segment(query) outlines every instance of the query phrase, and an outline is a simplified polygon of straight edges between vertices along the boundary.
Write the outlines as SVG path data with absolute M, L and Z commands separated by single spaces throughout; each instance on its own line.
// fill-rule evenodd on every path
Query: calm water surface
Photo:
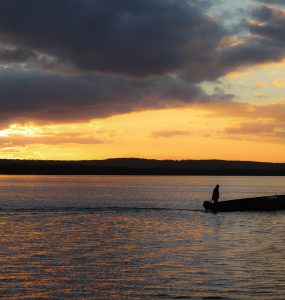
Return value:
M 202 209 L 202 202 L 209 199 L 214 186 L 219 183 L 222 200 L 264 195 L 285 194 L 285 177 L 221 177 L 199 176 L 172 177 L 152 176 L 0 176 L 0 228 L 1 232 L 0 255 L 0 298 L 7 299 L 225 299 L 285 299 L 285 212 L 267 212 L 205 213 Z

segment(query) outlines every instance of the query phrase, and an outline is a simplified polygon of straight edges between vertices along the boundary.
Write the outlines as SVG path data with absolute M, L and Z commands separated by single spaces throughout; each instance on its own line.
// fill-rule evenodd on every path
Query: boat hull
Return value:
M 221 212 L 240 211 L 266 211 L 285 210 L 285 195 L 278 195 L 274 196 L 258 197 L 252 198 L 238 199 L 234 200 L 222 201 L 217 203 L 213 203 L 209 201 L 204 201 L 203 205 L 206 211 L 210 210 L 214 212 L 221 211 Z

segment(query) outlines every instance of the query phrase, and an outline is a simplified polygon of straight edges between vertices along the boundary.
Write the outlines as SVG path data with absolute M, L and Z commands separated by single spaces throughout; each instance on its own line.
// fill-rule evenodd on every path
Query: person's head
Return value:
M 219 188 L 219 185 L 217 183 L 216 188 Z

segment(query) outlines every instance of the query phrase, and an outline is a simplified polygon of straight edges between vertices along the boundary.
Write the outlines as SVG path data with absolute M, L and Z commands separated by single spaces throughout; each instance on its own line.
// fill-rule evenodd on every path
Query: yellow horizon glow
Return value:
M 211 106 L 203 105 L 186 108 L 136 112 L 83 123 L 38 125 L 34 124 L 26 125 L 14 124 L 0 131 L 0 158 L 40 159 L 49 160 L 85 160 L 130 157 L 157 159 L 172 159 L 176 160 L 191 159 L 212 159 L 284 162 L 285 145 L 272 135 L 261 136 L 247 135 L 242 132 L 238 134 L 227 133 L 228 128 L 234 128 L 249 120 L 251 115 L 242 117 L 242 112 L 236 115 L 232 114 L 222 113 L 220 108 L 221 104 Z M 237 108 L 232 108 L 233 112 L 237 112 Z M 247 113 L 251 113 L 249 108 Z

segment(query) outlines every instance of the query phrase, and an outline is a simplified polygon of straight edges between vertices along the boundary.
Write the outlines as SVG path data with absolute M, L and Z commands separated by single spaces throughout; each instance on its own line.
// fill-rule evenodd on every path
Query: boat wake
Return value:
M 115 206 L 97 207 L 82 207 L 73 206 L 69 207 L 40 207 L 18 208 L 6 208 L 0 207 L 0 213 L 33 213 L 50 212 L 52 213 L 57 212 L 59 213 L 64 212 L 77 213 L 84 212 L 88 213 L 103 212 L 128 212 L 151 211 L 171 211 L 176 212 L 174 211 L 197 212 L 204 212 L 204 210 L 200 209 L 177 208 L 170 208 L 148 207 L 120 207 Z

